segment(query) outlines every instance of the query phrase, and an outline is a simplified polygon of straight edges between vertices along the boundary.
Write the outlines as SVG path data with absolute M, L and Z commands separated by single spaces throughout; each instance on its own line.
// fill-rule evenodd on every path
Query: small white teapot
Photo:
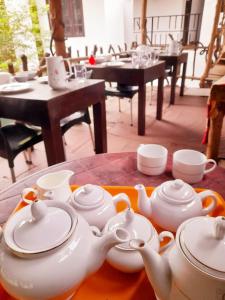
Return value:
M 150 198 L 148 198 L 145 189 L 143 185 L 141 184 L 136 185 L 135 188 L 138 192 L 138 207 L 140 212 L 144 215 L 151 218 L 151 220 L 164 229 L 175 232 L 180 224 L 184 221 L 190 218 L 197 216 L 201 216 L 206 215 L 213 211 L 217 204 L 217 198 L 214 192 L 210 190 L 206 190 L 199 193 L 196 193 L 194 189 L 190 185 L 179 179 L 167 181 L 158 186 L 153 192 Z M 212 201 L 207 207 L 203 208 L 203 202 L 207 197 L 211 197 Z
M 70 200 L 70 204 L 75 208 L 77 212 L 83 216 L 88 222 L 91 225 L 97 226 L 101 231 L 108 220 L 112 217 L 117 214 L 116 208 L 116 204 L 121 201 L 125 202 L 129 208 L 130 206 L 130 201 L 128 196 L 124 193 L 120 193 L 115 196 L 113 196 L 103 188 L 99 186 L 91 184 L 87 184 L 82 186 L 75 190 L 71 196 Z
M 176 235 L 176 242 L 161 256 L 146 243 L 141 240 L 131 240 L 130 245 L 134 250 L 139 250 L 143 258 L 148 278 L 159 300 L 225 300 L 225 217 L 219 217 L 215 218 L 209 217 L 195 217 L 184 222 L 179 228 Z
M 136 213 L 134 213 L 132 209 L 128 208 L 128 209 L 116 215 L 109 220 L 106 225 L 103 231 L 104 233 L 108 232 L 113 231 L 118 228 L 122 228 L 126 230 L 129 234 L 131 239 L 140 239 L 147 243 L 150 248 L 157 252 L 166 250 L 171 244 L 174 240 L 174 237 L 172 233 L 163 230 L 159 235 L 148 219 L 141 215 Z M 130 273 L 141 271 L 145 267 L 141 256 L 139 252 L 131 248 L 128 243 L 124 243 L 111 248 L 107 255 L 107 260 L 110 265 L 119 270 L 123 272 Z M 164 240 L 164 238 L 168 238 L 171 240 L 165 245 L 160 247 L 160 242 Z
M 95 228 L 91 228 L 83 217 L 76 213 L 74 209 L 69 205 L 62 202 L 51 200 L 42 201 L 38 200 L 23 208 L 10 217 L 4 227 L 3 234 L 0 234 L 0 282 L 4 288 L 9 294 L 17 299 L 30 300 L 40 300 L 54 299 L 59 296 L 62 299 L 71 299 L 80 283 L 88 276 L 99 269 L 103 263 L 109 249 L 119 243 L 127 242 L 129 238 L 128 232 L 124 229 L 116 229 L 115 231 L 107 233 L 100 237 L 96 237 Z

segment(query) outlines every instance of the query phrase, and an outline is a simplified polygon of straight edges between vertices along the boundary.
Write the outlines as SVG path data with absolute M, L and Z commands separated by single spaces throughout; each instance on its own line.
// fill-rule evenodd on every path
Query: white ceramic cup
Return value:
M 156 144 L 142 144 L 138 147 L 137 152 L 137 167 L 139 171 L 147 175 L 159 175 L 163 173 L 165 171 L 167 162 L 168 152 L 168 151 L 164 146 Z
M 188 183 L 195 183 L 201 181 L 204 175 L 212 171 L 216 168 L 217 164 L 215 160 L 211 159 L 207 159 L 207 157 L 202 153 L 198 151 L 189 149 L 183 149 L 175 152 L 173 154 L 172 173 L 174 178 L 178 179 L 182 179 L 184 181 Z M 207 168 L 208 163 L 212 163 L 213 165 L 211 167 Z

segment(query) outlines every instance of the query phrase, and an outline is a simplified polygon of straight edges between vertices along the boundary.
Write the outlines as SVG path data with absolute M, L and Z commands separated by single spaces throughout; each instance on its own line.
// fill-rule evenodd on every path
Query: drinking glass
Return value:
M 86 79 L 86 72 L 87 74 L 86 66 L 82 64 L 76 64 L 75 67 L 75 78 L 80 82 L 84 82 Z
M 135 68 L 139 68 L 140 66 L 140 58 L 137 52 L 133 52 L 132 55 L 132 66 Z

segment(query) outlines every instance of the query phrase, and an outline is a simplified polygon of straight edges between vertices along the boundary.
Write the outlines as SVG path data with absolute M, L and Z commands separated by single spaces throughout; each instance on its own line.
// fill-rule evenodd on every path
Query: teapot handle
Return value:
M 161 247 L 160 248 L 160 252 L 162 252 L 168 249 L 174 242 L 174 236 L 171 232 L 167 231 L 164 231 L 160 233 L 158 237 L 159 238 L 159 242 L 161 242 L 165 239 L 164 238 L 168 237 L 166 238 L 170 238 L 170 239 L 166 244 Z
M 217 198 L 213 191 L 209 190 L 205 190 L 207 191 L 204 191 L 197 194 L 199 195 L 202 202 L 204 201 L 206 197 L 210 197 L 212 200 L 212 202 L 206 207 L 202 209 L 202 215 L 206 215 L 214 210 L 214 209 L 217 205 Z
M 130 200 L 127 194 L 123 193 L 120 193 L 115 196 L 113 196 L 113 203 L 116 208 L 116 204 L 119 202 L 124 202 L 126 203 L 128 208 L 130 208 L 131 207 Z

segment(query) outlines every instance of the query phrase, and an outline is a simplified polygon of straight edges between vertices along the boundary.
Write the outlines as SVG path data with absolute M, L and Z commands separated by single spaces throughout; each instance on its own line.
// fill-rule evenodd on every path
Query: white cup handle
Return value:
M 124 202 L 126 203 L 128 208 L 130 208 L 131 207 L 130 200 L 127 194 L 123 193 L 120 193 L 114 196 L 113 197 L 113 203 L 116 208 L 116 204 L 119 202 Z
M 215 194 L 211 190 L 207 190 L 199 193 L 197 194 L 199 195 L 202 202 L 206 199 L 204 198 L 210 197 L 212 200 L 212 202 L 206 207 L 202 209 L 202 214 L 205 215 L 206 215 L 213 211 L 214 209 L 217 205 L 217 198 Z
M 158 237 L 159 238 L 159 242 L 162 242 L 163 241 L 165 237 L 169 237 L 170 238 L 169 242 L 165 245 L 161 247 L 160 248 L 160 252 L 164 251 L 170 247 L 174 242 L 174 236 L 171 232 L 167 231 L 164 231 L 160 233 Z
M 206 174 L 212 171 L 216 168 L 217 164 L 215 160 L 211 159 L 207 159 L 206 164 L 211 163 L 213 163 L 213 166 L 212 167 L 205 170 L 204 169 L 204 174 Z

